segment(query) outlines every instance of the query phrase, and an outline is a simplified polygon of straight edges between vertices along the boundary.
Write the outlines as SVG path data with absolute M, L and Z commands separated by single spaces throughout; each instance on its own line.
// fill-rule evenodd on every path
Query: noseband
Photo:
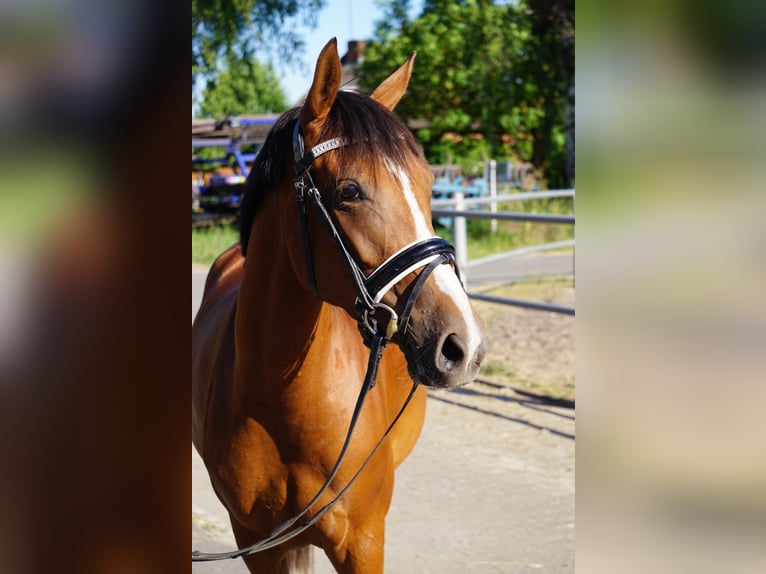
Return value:
M 384 337 L 388 341 L 398 332 L 401 342 L 406 335 L 410 312 L 428 276 L 441 264 L 451 264 L 457 272 L 454 248 L 450 243 L 439 237 L 432 237 L 410 243 L 383 261 L 373 272 L 366 276 L 349 252 L 321 199 L 321 195 L 310 174 L 310 169 L 314 160 L 326 153 L 353 143 L 346 137 L 332 138 L 305 151 L 300 122 L 296 120 L 293 136 L 293 147 L 297 179 L 295 185 L 308 277 L 314 294 L 321 299 L 316 282 L 308 223 L 308 198 L 315 209 L 331 240 L 338 250 L 356 292 L 355 308 L 359 330 L 366 345 L 372 349 L 374 338 L 380 334 L 376 312 L 383 309 L 389 316 Z M 384 295 L 403 278 L 420 269 L 424 269 L 413 286 L 400 318 L 390 306 L 380 302 Z

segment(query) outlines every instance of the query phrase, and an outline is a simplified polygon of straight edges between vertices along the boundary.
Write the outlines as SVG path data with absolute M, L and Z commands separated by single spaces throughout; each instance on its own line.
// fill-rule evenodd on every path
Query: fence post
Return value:
M 493 214 L 497 212 L 497 203 L 494 201 L 497 196 L 497 177 L 496 170 L 497 164 L 496 160 L 492 159 L 489 162 L 490 171 L 489 172 L 489 189 L 491 201 L 490 204 L 490 210 Z M 496 233 L 498 224 L 496 219 L 491 219 L 491 233 Z
M 466 272 L 468 259 L 467 252 L 467 240 L 466 221 L 465 217 L 459 216 L 453 217 L 453 238 L 456 254 L 456 258 L 462 281 L 465 284 L 467 280 Z M 456 201 L 455 210 L 460 211 L 465 210 L 464 198 L 464 194 L 461 190 L 453 193 L 453 197 Z

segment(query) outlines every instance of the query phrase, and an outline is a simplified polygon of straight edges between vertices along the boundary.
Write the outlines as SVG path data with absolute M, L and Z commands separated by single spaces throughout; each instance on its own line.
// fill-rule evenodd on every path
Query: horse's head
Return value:
M 396 317 L 405 314 L 410 319 L 394 338 L 405 354 L 411 376 L 418 382 L 433 387 L 452 387 L 469 382 L 475 376 L 487 349 L 480 324 L 456 273 L 450 245 L 435 238 L 431 221 L 430 202 L 433 178 L 420 146 L 407 128 L 391 111 L 406 91 L 415 53 L 368 97 L 353 92 L 339 92 L 341 66 L 334 39 L 320 53 L 311 88 L 299 114 L 299 127 L 295 126 L 294 141 L 298 181 L 317 191 L 314 206 L 304 195 L 306 237 L 293 236 L 291 252 L 292 265 L 307 289 L 315 291 L 322 299 L 347 310 L 353 316 L 359 315 L 359 298 L 373 304 L 376 310 L 391 309 Z M 376 270 L 377 283 L 360 298 L 358 285 L 367 282 Z M 338 234 L 336 241 L 328 231 L 328 219 Z M 360 273 L 356 280 L 347 260 Z M 350 257 L 344 261 L 344 249 Z

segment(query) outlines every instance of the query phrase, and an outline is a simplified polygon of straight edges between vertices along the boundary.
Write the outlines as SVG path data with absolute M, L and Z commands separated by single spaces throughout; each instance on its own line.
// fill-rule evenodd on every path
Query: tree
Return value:
M 573 59 L 555 34 L 561 22 L 536 12 L 546 9 L 540 1 L 531 9 L 532 0 L 515 3 L 486 0 L 425 0 L 421 16 L 411 21 L 406 18 L 407 0 L 389 0 L 385 5 L 386 17 L 377 27 L 375 40 L 369 44 L 359 73 L 361 86 L 370 90 L 384 78 L 388 70 L 402 62 L 410 51 L 417 50 L 418 54 L 408 94 L 397 107 L 397 114 L 414 126 L 423 126 L 417 130 L 431 161 L 443 162 L 448 154 L 469 161 L 478 161 L 483 154 L 493 157 L 513 156 L 525 161 L 533 161 L 544 173 L 549 185 L 562 185 L 566 171 L 566 154 L 564 121 L 565 97 L 573 78 Z M 565 4 L 567 0 L 548 0 L 548 6 Z M 571 79 L 566 67 L 571 58 Z M 570 36 L 573 44 L 573 22 Z
M 527 0 L 530 9 L 531 31 L 537 58 L 537 65 L 532 68 L 531 73 L 538 85 L 551 86 L 543 103 L 545 125 L 541 131 L 541 137 L 536 138 L 534 158 L 552 157 L 562 152 L 561 146 L 554 146 L 552 137 L 545 138 L 545 134 L 552 135 L 557 129 L 563 132 L 564 143 L 561 180 L 561 186 L 573 187 L 575 174 L 574 159 L 575 146 L 574 123 L 575 93 L 574 88 L 574 0 Z
M 271 66 L 263 64 L 254 59 L 232 60 L 219 72 L 208 80 L 202 96 L 199 108 L 202 116 L 216 118 L 232 115 L 282 112 L 288 107 L 285 95 Z
M 317 12 L 325 5 L 326 0 L 192 0 L 192 87 L 200 76 L 207 77 L 216 71 L 220 61 L 231 61 L 236 58 L 249 60 L 259 48 L 275 55 L 287 62 L 296 61 L 295 54 L 301 50 L 305 44 L 298 28 L 294 25 L 297 20 L 308 26 L 315 21 Z

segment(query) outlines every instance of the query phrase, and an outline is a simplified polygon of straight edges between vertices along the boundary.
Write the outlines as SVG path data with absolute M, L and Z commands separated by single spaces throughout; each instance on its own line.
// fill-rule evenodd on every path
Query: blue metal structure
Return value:
M 243 187 L 256 153 L 242 151 L 242 147 L 262 146 L 266 136 L 277 119 L 277 115 L 242 117 L 232 116 L 219 120 L 192 120 L 192 168 L 204 172 L 220 167 L 233 167 L 240 173 L 211 175 L 206 182 L 201 175 L 192 185 L 192 211 L 233 212 L 239 207 Z M 200 158 L 195 155 L 195 149 L 219 148 L 222 155 L 211 158 Z

